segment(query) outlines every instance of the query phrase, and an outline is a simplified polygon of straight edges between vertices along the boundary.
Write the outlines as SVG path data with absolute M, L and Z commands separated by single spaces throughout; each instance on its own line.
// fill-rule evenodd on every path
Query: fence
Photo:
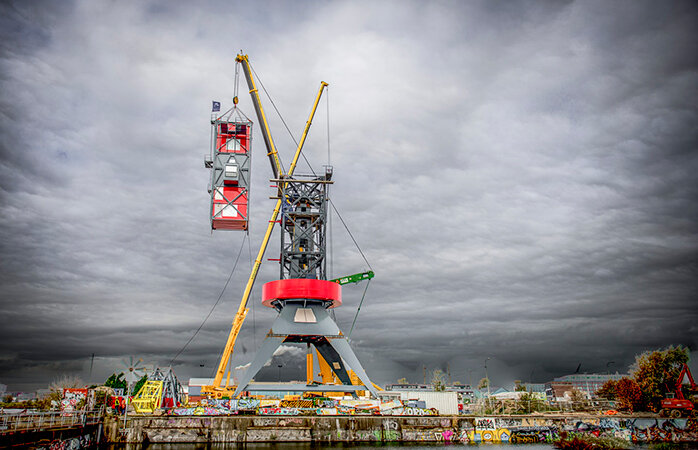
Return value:
M 64 428 L 68 428 L 98 424 L 102 421 L 104 414 L 104 409 L 99 410 L 83 411 L 74 411 L 69 413 L 59 412 L 32 412 L 16 414 L 0 414 L 0 434 L 10 433 L 20 431 Z
M 536 412 L 557 412 L 561 413 L 570 412 L 604 412 L 610 410 L 614 410 L 616 406 L 615 402 L 602 399 L 586 399 L 582 401 L 554 401 L 542 400 L 529 397 L 527 400 L 484 398 L 476 402 L 464 405 L 467 414 L 489 415 L 490 414 L 528 414 Z

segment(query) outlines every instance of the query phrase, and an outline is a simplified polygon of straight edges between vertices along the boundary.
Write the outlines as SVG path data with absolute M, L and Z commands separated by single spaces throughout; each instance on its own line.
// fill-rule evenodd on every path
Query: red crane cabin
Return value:
M 251 122 L 237 122 L 215 121 L 214 162 L 212 184 L 211 225 L 213 230 L 247 230 L 249 221 L 248 219 L 249 155 L 251 140 Z

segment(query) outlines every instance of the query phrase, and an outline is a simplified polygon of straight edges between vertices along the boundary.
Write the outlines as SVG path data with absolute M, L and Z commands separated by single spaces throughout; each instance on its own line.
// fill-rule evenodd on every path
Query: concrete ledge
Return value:
M 152 443 L 185 442 L 321 442 L 338 443 L 361 442 L 455 442 L 468 443 L 491 442 L 551 442 L 559 437 L 561 432 L 582 434 L 589 433 L 611 436 L 635 442 L 658 442 L 669 441 L 698 442 L 698 422 L 694 419 L 667 419 L 661 418 L 585 416 L 491 416 L 487 417 L 441 416 L 278 416 L 150 416 L 130 417 L 126 428 L 121 430 L 122 420 L 109 416 L 105 421 L 105 436 L 109 442 Z

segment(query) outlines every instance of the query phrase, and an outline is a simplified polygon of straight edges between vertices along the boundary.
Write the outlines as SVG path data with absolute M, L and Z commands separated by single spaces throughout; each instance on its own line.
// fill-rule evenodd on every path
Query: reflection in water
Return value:
M 543 450 L 549 450 L 555 448 L 550 444 L 484 444 L 480 446 L 472 444 L 455 444 L 435 443 L 431 444 L 417 443 L 378 443 L 372 444 L 360 443 L 354 444 L 338 443 L 334 444 L 320 443 L 250 443 L 246 444 L 230 443 L 187 443 L 165 444 L 115 444 L 100 446 L 100 450 L 236 450 L 321 450 L 375 450 L 380 447 L 389 450 L 433 450 L 445 447 L 452 450 L 456 448 L 473 449 L 480 447 L 489 450 Z
M 381 448 L 388 450 L 433 450 L 445 448 L 449 450 L 547 450 L 554 449 L 553 444 L 495 444 L 491 443 L 479 444 L 435 443 L 431 444 L 417 443 L 377 443 L 373 444 L 361 443 L 354 444 L 340 443 L 333 444 L 321 443 L 293 443 L 250 443 L 246 444 L 230 443 L 185 443 L 163 444 L 111 444 L 98 446 L 100 450 L 244 450 L 361 450 L 374 450 Z M 680 444 L 672 444 L 671 450 L 687 450 L 696 448 L 693 444 L 684 443 Z M 652 444 L 633 446 L 632 449 L 647 450 L 653 449 Z

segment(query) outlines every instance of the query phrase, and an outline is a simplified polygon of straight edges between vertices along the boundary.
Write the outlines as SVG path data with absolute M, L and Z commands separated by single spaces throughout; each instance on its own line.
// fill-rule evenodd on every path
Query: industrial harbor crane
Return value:
M 327 211 L 327 187 L 331 182 L 332 170 L 329 166 L 323 175 L 297 178 L 294 173 L 326 83 L 322 82 L 291 163 L 286 174 L 280 161 L 262 105 L 247 55 L 239 54 L 236 58 L 244 73 L 261 130 L 278 193 L 275 205 L 236 314 L 212 385 L 202 387 L 202 394 L 219 398 L 240 395 L 258 371 L 282 342 L 305 343 L 311 356 L 311 345 L 316 348 L 324 383 L 328 382 L 330 373 L 344 384 L 324 389 L 313 384 L 313 389 L 297 389 L 308 391 L 313 390 L 356 392 L 362 387 L 375 394 L 375 387 L 370 381 L 344 337 L 325 310 L 341 305 L 341 285 L 373 278 L 373 271 L 327 281 L 325 271 L 325 223 Z M 230 229 L 247 230 L 248 223 L 249 153 L 251 141 L 251 122 L 231 122 L 221 116 L 213 120 L 214 146 L 211 157 L 206 166 L 212 169 L 211 186 L 211 220 L 213 229 Z M 275 309 L 280 313 L 251 366 L 238 386 L 230 386 L 230 361 L 240 329 L 249 311 L 248 301 L 274 227 L 278 222 L 281 227 L 281 280 L 264 284 L 262 304 Z M 312 357 L 307 357 L 308 387 L 312 382 Z M 346 371 L 345 360 L 354 371 Z M 265 390 L 274 390 L 273 386 L 265 386 Z
M 218 397 L 230 394 L 229 384 L 230 376 L 230 369 L 228 369 L 225 387 L 220 386 L 231 356 L 233 352 L 236 340 L 249 309 L 247 305 L 253 287 L 281 207 L 281 197 L 277 201 L 268 224 L 266 232 L 256 258 L 236 314 L 212 385 L 202 387 L 202 394 L 213 394 Z M 241 64 L 249 87 L 256 114 L 261 125 L 261 129 L 271 167 L 275 178 L 292 176 L 295 170 L 297 162 L 304 144 L 323 91 L 328 84 L 322 81 L 314 103 L 313 107 L 288 172 L 285 176 L 268 124 L 255 82 L 252 75 L 248 55 L 238 54 L 235 61 Z M 213 131 L 218 133 L 219 127 Z M 212 216 L 215 217 L 215 210 Z M 216 190 L 214 185 L 214 194 Z

